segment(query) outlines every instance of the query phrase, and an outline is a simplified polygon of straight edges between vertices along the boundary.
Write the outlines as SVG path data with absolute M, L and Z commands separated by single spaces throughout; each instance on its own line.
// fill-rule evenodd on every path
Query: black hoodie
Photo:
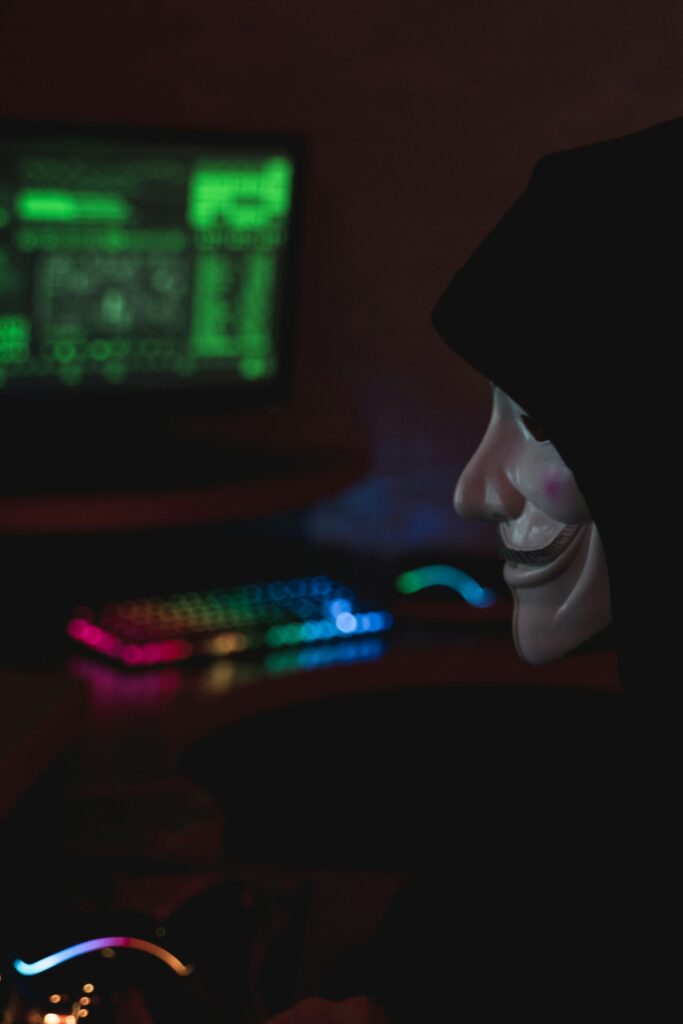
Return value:
M 682 583 L 679 550 L 679 417 L 683 408 L 677 361 L 683 325 L 683 118 L 619 138 L 545 156 L 536 165 L 525 191 L 457 273 L 434 309 L 433 324 L 450 347 L 525 408 L 543 428 L 573 472 L 600 532 L 608 563 L 622 694 L 589 722 L 574 720 L 563 732 L 564 753 L 551 764 L 543 759 L 495 806 L 458 807 L 430 864 L 401 894 L 372 944 L 355 985 L 386 1007 L 393 1024 L 500 1021 L 514 1015 L 525 1021 L 617 1021 L 627 1013 L 645 1021 L 665 1019 L 656 1007 L 679 968 L 669 961 L 669 929 L 678 923 L 677 859 L 672 842 L 678 826 L 677 762 L 679 721 L 676 712 L 680 619 L 676 594 Z

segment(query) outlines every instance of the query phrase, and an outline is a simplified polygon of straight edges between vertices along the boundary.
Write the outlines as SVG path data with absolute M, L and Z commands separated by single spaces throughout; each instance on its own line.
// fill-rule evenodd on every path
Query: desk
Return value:
M 153 814 L 154 796 L 142 786 L 143 777 L 177 776 L 181 761 L 192 778 L 223 807 L 229 807 L 228 855 L 236 859 L 294 863 L 301 852 L 315 859 L 314 842 L 305 838 L 315 817 L 311 810 L 315 795 L 326 788 L 329 835 L 317 845 L 322 866 L 405 868 L 419 854 L 411 814 L 425 832 L 452 774 L 464 789 L 491 754 L 523 762 L 525 771 L 542 743 L 550 756 L 560 759 L 573 713 L 579 724 L 586 705 L 576 693 L 619 699 L 614 659 L 608 655 L 588 655 L 540 668 L 520 663 L 508 638 L 500 637 L 479 648 L 445 646 L 413 651 L 398 647 L 378 660 L 267 677 L 241 676 L 227 659 L 203 667 L 169 667 L 134 676 L 78 654 L 70 661 L 71 671 L 90 684 L 97 719 L 90 731 L 90 745 L 83 748 L 83 776 L 89 779 L 87 802 L 92 805 L 98 776 L 109 789 L 118 770 L 121 786 L 128 779 Z M 368 863 L 356 862 L 360 845 L 352 838 L 347 864 L 336 836 L 366 828 L 381 833 L 371 806 L 374 799 L 386 812 L 385 838 L 378 837 L 383 852 L 368 853 Z M 78 840 L 95 855 L 104 855 L 101 828 Z M 185 762 L 186 752 L 200 741 L 204 752 Z M 396 863 L 383 863 L 384 854 L 392 849 L 401 853 Z M 188 852 L 201 860 L 202 847 L 188 843 Z M 117 797 L 118 814 L 128 811 Z M 429 798 L 421 796 L 426 786 L 434 792 Z M 339 853 L 340 864 L 328 860 Z M 111 831 L 120 838 L 123 827 Z M 539 721 L 548 732 L 534 728 Z
M 475 647 L 438 646 L 418 651 L 394 650 L 378 661 L 272 676 L 241 677 L 227 658 L 203 667 L 190 664 L 136 676 L 75 652 L 65 666 L 50 669 L 6 668 L 0 672 L 3 711 L 0 721 L 1 778 L 0 814 L 5 815 L 59 754 L 73 745 L 78 737 L 83 745 L 85 721 L 89 721 L 90 742 L 104 728 L 113 743 L 125 743 L 125 735 L 154 721 L 154 744 L 147 747 L 148 768 L 159 755 L 170 767 L 192 743 L 232 725 L 286 708 L 337 697 L 425 688 L 469 688 L 494 684 L 510 688 L 594 689 L 608 693 L 619 693 L 615 656 L 608 654 L 585 655 L 578 666 L 572 658 L 536 668 L 519 661 L 508 639 L 499 638 Z M 118 726 L 122 728 L 120 740 L 115 739 Z

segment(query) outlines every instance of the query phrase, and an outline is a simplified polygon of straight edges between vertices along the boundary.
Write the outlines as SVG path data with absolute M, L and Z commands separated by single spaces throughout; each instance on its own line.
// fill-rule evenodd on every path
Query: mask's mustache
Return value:
M 512 548 L 508 547 L 503 540 L 499 528 L 497 532 L 497 552 L 504 561 L 523 565 L 538 566 L 548 564 L 556 558 L 564 551 L 580 529 L 579 525 L 566 526 L 550 544 L 542 548 L 527 550 Z

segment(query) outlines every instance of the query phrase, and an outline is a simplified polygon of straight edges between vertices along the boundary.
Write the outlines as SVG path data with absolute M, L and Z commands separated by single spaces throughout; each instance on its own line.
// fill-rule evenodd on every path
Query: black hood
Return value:
M 545 156 L 537 162 L 527 188 L 457 273 L 434 309 L 433 324 L 450 347 L 523 406 L 543 427 L 573 472 L 598 527 L 607 555 L 621 680 L 625 690 L 643 695 L 673 693 L 678 687 L 678 593 L 681 585 L 679 485 L 681 461 L 679 441 L 683 391 L 678 384 L 677 361 L 683 335 L 683 118 L 652 126 L 635 134 Z

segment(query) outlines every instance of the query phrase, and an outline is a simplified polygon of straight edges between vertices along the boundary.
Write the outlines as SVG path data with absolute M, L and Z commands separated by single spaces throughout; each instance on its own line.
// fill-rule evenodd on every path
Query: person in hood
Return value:
M 487 434 L 458 482 L 455 500 L 459 512 L 495 522 L 505 577 L 515 599 L 513 631 L 518 653 L 533 663 L 574 656 L 579 677 L 582 651 L 598 645 L 616 647 L 622 692 L 599 708 L 581 704 L 586 732 L 574 716 L 563 734 L 559 759 L 540 760 L 509 799 L 455 813 L 438 849 L 395 901 L 380 931 L 345 976 L 328 985 L 325 999 L 308 1000 L 274 1020 L 281 1024 L 496 1022 L 513 1015 L 534 1022 L 616 1021 L 628 1014 L 647 1020 L 662 1020 L 677 972 L 668 923 L 678 919 L 677 851 L 679 612 L 673 594 L 680 585 L 679 498 L 680 387 L 677 370 L 683 311 L 683 117 L 627 135 L 541 157 L 521 195 L 454 277 L 434 309 L 433 326 L 452 349 L 493 383 L 493 410 Z
M 537 163 L 527 188 L 455 276 L 433 312 L 433 323 L 449 345 L 534 419 L 569 468 L 597 526 L 606 557 L 621 682 L 626 691 L 648 699 L 665 700 L 672 696 L 671 666 L 677 662 L 675 604 L 667 599 L 675 573 L 671 559 L 677 544 L 674 531 L 664 527 L 678 498 L 677 439 L 680 433 L 675 345 L 680 323 L 681 241 L 683 224 L 683 119 L 675 119 L 626 136 L 546 156 Z

